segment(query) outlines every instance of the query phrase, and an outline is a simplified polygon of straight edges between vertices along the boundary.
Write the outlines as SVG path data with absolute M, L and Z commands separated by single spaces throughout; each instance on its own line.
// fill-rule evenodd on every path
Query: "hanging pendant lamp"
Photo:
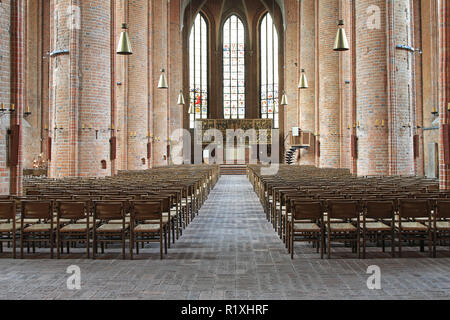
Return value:
M 283 93 L 280 105 L 283 106 L 287 106 L 288 104 L 288 100 L 287 96 L 285 92 L 283 92 Z
M 339 20 L 338 25 L 339 26 L 333 50 L 336 51 L 345 51 L 349 50 L 349 45 L 346 34 L 344 27 L 343 29 L 344 24 L 344 20 Z
M 181 106 L 185 105 L 185 101 L 182 90 L 181 89 L 178 97 L 178 101 L 177 104 Z
M 168 89 L 168 85 L 167 80 L 164 69 L 161 69 L 161 74 L 158 85 L 158 89 Z
M 117 54 L 122 55 L 131 55 L 132 53 L 132 49 L 130 39 L 127 31 L 128 27 L 128 25 L 124 23 L 123 25 L 122 23 L 122 30 L 119 41 L 117 50 Z
M 194 114 L 195 113 L 194 110 L 193 105 L 191 104 L 188 111 L 189 114 Z
M 307 89 L 308 87 L 308 83 L 307 78 L 305 73 L 305 69 L 301 69 L 301 75 L 299 85 L 299 89 Z

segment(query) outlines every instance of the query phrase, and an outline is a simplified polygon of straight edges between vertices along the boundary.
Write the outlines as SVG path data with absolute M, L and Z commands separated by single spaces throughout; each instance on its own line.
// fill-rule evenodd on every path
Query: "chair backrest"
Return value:
M 357 201 L 343 200 L 333 200 L 328 202 L 328 214 L 329 218 L 346 219 L 359 217 L 359 204 Z
M 149 196 L 144 198 L 145 200 L 152 201 L 160 201 L 162 204 L 162 208 L 163 212 L 169 212 L 170 210 L 171 204 L 170 202 L 171 196 L 167 195 L 167 196 L 160 194 L 154 196 L 152 195 Z
M 71 219 L 81 219 L 86 218 L 87 212 L 87 207 L 88 207 L 86 202 L 64 201 L 57 201 L 58 213 L 58 217 L 60 218 Z
M 53 215 L 53 206 L 51 201 L 21 201 L 22 218 L 43 219 L 51 219 Z
M 430 208 L 430 204 L 428 200 L 408 199 L 399 199 L 399 214 L 401 218 L 420 218 L 429 217 L 431 213 Z
M 294 201 L 292 207 L 292 214 L 293 220 L 312 219 L 321 219 L 323 216 L 323 203 L 319 201 Z
M 450 200 L 437 200 L 436 205 L 436 209 L 437 209 L 435 213 L 437 218 L 450 218 Z
M 0 202 L 0 218 L 5 219 L 15 219 L 16 211 L 16 205 L 15 201 L 4 201 Z
M 373 200 L 369 200 L 365 202 L 365 215 L 367 218 L 382 219 L 389 219 L 394 217 L 395 209 L 394 202 L 392 201 L 385 201 L 379 200 L 381 201 Z
M 133 201 L 131 204 L 131 216 L 134 221 L 147 220 L 154 220 L 160 222 L 162 219 L 163 206 L 162 201 Z
M 104 220 L 123 219 L 124 217 L 124 205 L 122 202 L 112 201 L 94 201 L 94 218 L 97 219 Z

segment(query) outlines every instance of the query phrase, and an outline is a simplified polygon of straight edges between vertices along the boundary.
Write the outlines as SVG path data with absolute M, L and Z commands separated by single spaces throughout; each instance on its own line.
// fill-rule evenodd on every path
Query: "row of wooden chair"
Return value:
M 49 244 L 52 258 L 55 245 L 58 257 L 65 244 L 69 251 L 72 244 L 84 243 L 89 257 L 92 246 L 94 258 L 97 253 L 97 248 L 100 244 L 103 253 L 108 243 L 122 242 L 122 253 L 125 258 L 125 239 L 130 243 L 130 257 L 133 258 L 133 247 L 138 254 L 139 246 L 135 244 L 156 241 L 160 242 L 161 258 L 164 244 L 165 250 L 182 235 L 183 230 L 195 217 L 219 177 L 218 166 L 177 166 L 171 170 L 160 168 L 137 172 L 122 172 L 117 176 L 100 179 L 86 178 L 70 178 L 58 180 L 45 178 L 27 177 L 25 184 L 26 196 L 20 197 L 7 196 L 0 199 L 0 250 L 3 250 L 3 243 L 12 244 L 14 258 L 16 254 L 16 244 L 19 239 L 22 258 L 25 243 L 29 252 L 31 244 L 35 253 L 35 245 Z
M 364 248 L 363 256 L 365 256 L 365 244 L 367 240 L 382 238 L 383 248 L 385 239 L 389 239 L 393 247 L 395 238 L 398 238 L 400 255 L 402 243 L 413 230 L 409 230 L 405 235 L 402 229 L 416 227 L 421 235 L 427 234 L 426 239 L 419 239 L 422 248 L 423 241 L 430 240 L 435 252 L 437 243 L 444 243 L 446 239 L 442 236 L 450 230 L 446 229 L 447 217 L 434 215 L 437 200 L 441 200 L 442 205 L 450 196 L 450 192 L 438 190 L 438 181 L 417 177 L 358 177 L 351 175 L 348 170 L 340 169 L 319 169 L 314 167 L 294 166 L 281 166 L 279 172 L 273 176 L 265 176 L 261 174 L 262 165 L 249 165 L 248 170 L 248 176 L 265 210 L 267 219 L 271 222 L 293 257 L 293 243 L 295 239 L 299 239 L 298 235 L 304 234 L 303 240 L 313 242 L 318 248 L 326 249 L 334 239 L 341 240 L 347 244 L 352 244 L 354 251 L 359 253 L 360 239 L 362 237 Z M 385 218 L 376 218 L 371 211 L 368 218 L 369 227 L 363 228 L 364 219 L 367 208 L 373 203 L 390 205 L 394 208 L 389 216 L 396 217 L 396 221 L 389 222 L 387 228 Z M 421 211 L 424 217 L 420 218 L 399 218 L 399 201 L 405 205 L 409 201 L 423 207 L 423 203 L 428 203 L 430 209 Z M 314 222 L 310 218 L 304 226 L 294 219 L 295 210 L 306 214 L 302 207 L 311 209 L 314 213 Z M 437 223 L 435 229 L 430 221 L 427 225 L 415 224 L 417 219 L 427 219 L 429 213 L 430 218 Z M 329 217 L 337 211 L 347 212 L 351 217 Z M 342 222 L 338 227 L 348 227 L 347 232 L 340 229 L 335 229 L 333 224 L 327 227 L 327 223 Z M 295 231 L 295 225 L 302 228 L 309 227 L 314 230 Z M 347 210 L 337 210 L 341 206 L 348 206 Z M 325 242 L 320 240 L 322 236 L 329 241 Z M 387 235 L 388 226 L 391 236 Z M 403 211 L 404 216 L 410 214 Z M 409 212 L 415 209 L 411 206 Z M 334 212 L 331 206 L 335 206 Z M 414 243 L 414 239 L 408 242 Z M 380 226 L 380 230 L 375 229 Z

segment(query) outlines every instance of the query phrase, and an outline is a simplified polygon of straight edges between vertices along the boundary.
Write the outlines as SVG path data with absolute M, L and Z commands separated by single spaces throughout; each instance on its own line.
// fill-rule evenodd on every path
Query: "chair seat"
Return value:
M 80 219 L 76 221 L 76 224 L 86 224 L 88 220 L 86 219 L 88 218 L 82 218 L 84 219 Z M 91 225 L 93 222 L 93 217 L 89 217 L 89 221 Z
M 13 223 L 1 223 L 0 226 L 0 233 L 3 232 L 9 232 L 13 231 Z M 16 228 L 18 227 L 16 224 Z
M 143 221 L 146 223 L 157 223 L 160 221 L 156 219 L 157 220 L 149 220 Z M 168 223 L 168 219 L 167 215 L 165 218 L 164 215 L 162 220 L 163 224 L 167 224 Z
M 357 230 L 357 229 L 353 224 L 349 223 L 344 223 L 340 222 L 342 223 L 331 223 L 330 226 L 330 230 L 333 232 L 353 232 Z
M 372 218 L 366 218 L 366 222 L 377 222 L 376 219 Z M 353 222 L 357 222 L 357 218 L 352 218 L 351 221 Z M 363 221 L 363 217 L 361 215 L 360 220 L 361 223 Z
M 294 223 L 294 231 L 314 232 L 320 232 L 321 229 L 320 228 L 317 224 L 313 223 Z
M 134 230 L 134 232 L 159 232 L 160 229 L 160 225 L 158 224 L 139 224 Z
M 450 230 L 450 221 L 437 221 L 436 224 L 436 229 L 439 230 Z M 432 221 L 431 226 L 431 228 L 435 229 L 434 228 L 434 224 Z M 428 222 L 425 224 L 428 225 Z
M 24 219 L 24 224 L 36 224 L 40 222 L 40 219 Z M 20 226 L 21 221 L 20 217 L 19 219 L 18 217 L 16 220 L 16 224 L 17 222 Z
M 123 220 L 122 219 L 119 219 L 115 220 L 111 220 L 107 222 L 110 224 L 122 224 L 123 222 Z M 125 223 L 128 224 L 130 223 L 131 218 L 129 217 L 125 217 Z
M 401 225 L 401 229 L 407 231 L 427 231 L 428 229 L 428 227 L 421 223 L 417 222 L 402 222 Z M 399 227 L 399 223 L 397 222 L 396 221 L 395 225 L 398 230 Z
M 366 229 L 370 231 L 378 231 L 391 230 L 391 227 L 381 222 L 366 222 Z M 360 227 L 363 228 L 363 223 L 362 224 L 361 222 Z
M 50 231 L 51 229 L 51 224 L 34 224 L 24 229 L 24 232 L 43 232 Z M 53 229 L 57 228 L 56 227 L 55 223 L 54 225 L 53 223 Z
M 60 229 L 60 232 L 64 233 L 75 232 L 86 232 L 87 230 L 87 224 L 75 223 L 77 224 L 70 224 Z M 93 228 L 92 227 L 90 224 L 89 229 Z
M 123 225 L 121 224 L 115 224 L 107 223 L 109 224 L 104 224 L 97 228 L 96 230 L 99 232 L 118 232 L 122 231 L 123 227 Z M 128 228 L 128 224 L 126 224 L 125 227 L 126 230 Z

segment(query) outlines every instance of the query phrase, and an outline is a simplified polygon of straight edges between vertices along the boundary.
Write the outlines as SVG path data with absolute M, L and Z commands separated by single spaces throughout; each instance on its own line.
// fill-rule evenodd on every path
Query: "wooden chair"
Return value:
M 163 259 L 163 246 L 167 255 L 167 232 L 163 218 L 163 205 L 162 201 L 136 201 L 131 203 L 131 216 L 130 239 L 130 256 L 133 260 L 133 250 L 136 243 L 136 254 L 139 254 L 139 243 L 150 242 L 159 242 L 160 246 L 160 259 Z
M 54 233 L 56 226 L 53 219 L 53 205 L 51 201 L 22 201 L 21 206 L 21 221 L 20 246 L 21 259 L 24 259 L 24 243 L 26 242 L 28 246 L 28 253 L 29 251 L 29 244 L 32 243 L 33 247 L 33 253 L 35 253 L 35 243 L 49 242 L 50 246 L 50 252 L 51 258 L 53 258 L 54 240 Z M 28 219 L 35 219 L 40 222 L 26 226 L 25 221 Z
M 364 212 L 361 226 L 363 237 L 363 258 L 366 258 L 366 242 L 371 239 L 378 240 L 380 235 L 382 239 L 382 249 L 385 253 L 385 238 L 388 237 L 391 242 L 392 257 L 395 257 L 395 207 L 393 201 L 382 201 L 370 200 L 365 202 L 364 207 Z
M 294 241 L 312 242 L 316 243 L 318 251 L 320 247 L 321 258 L 323 258 L 324 240 L 324 227 L 323 214 L 324 210 L 322 201 L 302 201 L 300 202 L 294 202 L 291 204 L 292 212 L 292 216 L 289 222 L 289 239 L 290 241 L 289 250 L 291 254 L 291 259 L 293 259 L 294 253 Z
M 126 243 L 126 231 L 129 226 L 125 220 L 124 204 L 122 202 L 110 201 L 94 201 L 94 216 L 93 223 L 95 227 L 93 229 L 93 259 L 97 258 L 96 257 L 99 242 L 101 245 L 102 252 L 104 254 L 105 244 L 109 243 L 118 242 L 122 243 L 122 258 L 125 259 L 126 257 L 125 247 Z M 112 220 L 122 220 L 122 223 L 107 223 Z
M 402 251 L 402 241 L 406 240 L 413 241 L 420 240 L 420 249 L 422 253 L 424 250 L 424 241 L 428 242 L 430 257 L 432 254 L 432 249 L 433 239 L 431 229 L 431 209 L 429 200 L 405 199 L 399 199 L 399 215 L 398 220 L 395 224 L 398 236 L 399 244 L 399 257 L 401 257 Z M 424 218 L 429 221 L 425 224 L 416 220 Z
M 89 217 L 89 207 L 86 202 L 64 201 L 58 201 L 57 206 L 57 231 L 56 235 L 57 241 L 57 258 L 60 259 L 60 253 L 63 253 L 64 243 L 67 243 L 67 253 L 70 253 L 70 243 L 84 242 L 86 246 L 87 256 L 88 259 L 90 256 L 90 232 L 92 227 L 91 220 Z M 72 223 L 69 224 L 62 227 L 60 221 L 63 219 L 69 219 Z M 86 223 L 77 223 L 80 219 L 85 219 Z
M 433 241 L 433 257 L 436 257 L 436 247 L 438 242 L 446 241 L 450 241 L 450 200 L 438 199 L 436 203 L 434 215 L 432 223 Z M 450 244 L 449 247 L 450 250 Z
M 352 251 L 358 253 L 358 257 L 360 257 L 360 210 L 358 201 L 340 200 L 328 201 L 328 215 L 326 223 L 327 227 L 327 242 L 328 258 L 331 258 L 331 241 L 335 241 L 347 243 L 352 243 Z M 356 226 L 349 222 L 352 219 L 356 219 Z M 336 220 L 341 220 L 341 222 Z
M 7 242 L 8 244 L 12 243 L 12 256 L 14 260 L 16 257 L 16 232 L 17 234 L 16 225 L 16 205 L 15 201 L 2 201 L 0 204 L 0 219 L 5 220 L 0 223 L 0 252 L 3 252 L 3 242 Z

